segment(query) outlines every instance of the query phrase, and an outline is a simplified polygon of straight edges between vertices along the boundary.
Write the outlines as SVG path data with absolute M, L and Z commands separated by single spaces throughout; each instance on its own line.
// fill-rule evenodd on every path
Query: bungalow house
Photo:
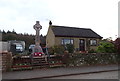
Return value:
M 60 45 L 73 44 L 75 48 L 75 50 L 80 51 L 89 51 L 91 49 L 95 49 L 98 45 L 100 41 L 102 38 L 102 37 L 93 31 L 93 30 L 85 28 L 80 28 L 74 27 L 62 26 L 52 25 L 52 24 L 51 20 L 49 23 L 49 27 L 46 38 L 46 44 L 48 48 L 53 46 L 56 45 Z

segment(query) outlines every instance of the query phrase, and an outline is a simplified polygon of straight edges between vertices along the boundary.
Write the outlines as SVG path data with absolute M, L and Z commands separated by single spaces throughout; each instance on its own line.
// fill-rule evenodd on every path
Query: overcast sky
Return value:
M 46 35 L 47 33 L 48 28 L 49 24 L 49 20 L 51 20 L 53 24 L 54 25 L 58 25 L 75 27 L 86 28 L 90 28 L 103 37 L 106 38 L 112 37 L 114 40 L 116 37 L 117 34 L 118 36 L 118 1 L 120 0 L 0 0 L 0 29 L 3 30 L 3 28 L 6 32 L 8 30 L 12 31 L 13 29 L 18 33 L 22 33 L 35 34 L 35 30 L 33 29 L 33 25 L 37 22 L 35 21 L 40 21 L 40 23 L 42 26 L 41 34 Z

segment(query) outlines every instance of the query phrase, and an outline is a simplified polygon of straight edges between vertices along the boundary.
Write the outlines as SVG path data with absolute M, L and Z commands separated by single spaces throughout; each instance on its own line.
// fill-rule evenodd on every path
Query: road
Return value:
M 116 79 L 118 75 L 117 71 L 116 72 L 116 73 L 112 71 L 114 71 L 117 70 L 118 70 L 118 65 L 106 65 L 104 66 L 97 66 L 81 67 L 68 67 L 64 68 L 66 67 L 57 68 L 53 68 L 39 69 L 30 70 L 20 71 L 19 71 L 3 72 L 2 75 L 2 79 L 31 79 L 40 78 L 38 79 L 42 78 L 46 78 L 56 76 L 70 75 L 73 74 L 71 75 L 75 74 L 73 75 L 78 74 L 80 74 L 81 78 L 80 79 L 85 79 L 89 78 L 88 79 L 92 77 L 93 80 L 94 76 L 96 76 L 95 78 L 96 78 L 98 77 L 95 75 L 97 75 L 100 76 L 98 75 L 97 72 L 105 72 L 111 71 L 113 72 L 112 73 L 107 73 L 106 75 L 110 74 L 114 74 L 112 75 L 110 75 L 110 77 L 114 75 L 114 76 L 116 75 Z M 100 79 L 104 77 L 102 75 L 106 74 L 105 73 L 101 74 L 102 73 L 99 73 L 100 75 L 101 76 L 97 78 L 100 78 Z M 74 78 L 77 79 L 78 78 L 79 80 L 79 76 L 77 77 L 76 76 L 74 77 L 74 76 L 71 78 L 71 76 L 69 76 L 68 78 L 70 77 L 71 79 Z M 63 78 L 65 77 L 61 77 L 59 78 Z M 90 73 L 89 74 L 89 75 L 86 74 Z M 92 74 L 95 73 L 96 73 L 96 74 Z M 58 78 L 60 77 L 55 77 Z M 91 76 L 90 74 L 91 72 Z
M 95 73 L 90 74 L 76 75 L 66 76 L 58 77 L 48 78 L 51 79 L 118 79 L 118 71 L 109 71 L 111 72 L 107 72 Z

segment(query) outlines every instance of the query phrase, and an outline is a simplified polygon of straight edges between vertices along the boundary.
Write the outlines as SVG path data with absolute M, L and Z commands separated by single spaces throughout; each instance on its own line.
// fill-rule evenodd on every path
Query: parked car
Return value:
M 29 52 L 32 52 L 32 50 L 35 46 L 35 44 L 31 44 L 29 47 Z
M 16 44 L 16 51 L 19 52 L 23 52 L 24 50 L 23 46 L 20 44 Z
M 25 50 L 25 42 L 23 41 L 13 40 L 7 41 L 8 43 L 8 49 L 11 53 L 12 51 L 12 54 L 16 54 L 16 53 L 20 54 L 24 52 Z

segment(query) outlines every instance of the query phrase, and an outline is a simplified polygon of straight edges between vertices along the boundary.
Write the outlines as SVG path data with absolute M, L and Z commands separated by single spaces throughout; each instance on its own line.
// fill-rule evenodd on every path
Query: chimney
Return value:
M 49 20 L 49 26 L 53 25 L 52 24 L 51 20 L 50 22 Z
M 36 24 L 39 24 L 39 21 L 36 21 Z

